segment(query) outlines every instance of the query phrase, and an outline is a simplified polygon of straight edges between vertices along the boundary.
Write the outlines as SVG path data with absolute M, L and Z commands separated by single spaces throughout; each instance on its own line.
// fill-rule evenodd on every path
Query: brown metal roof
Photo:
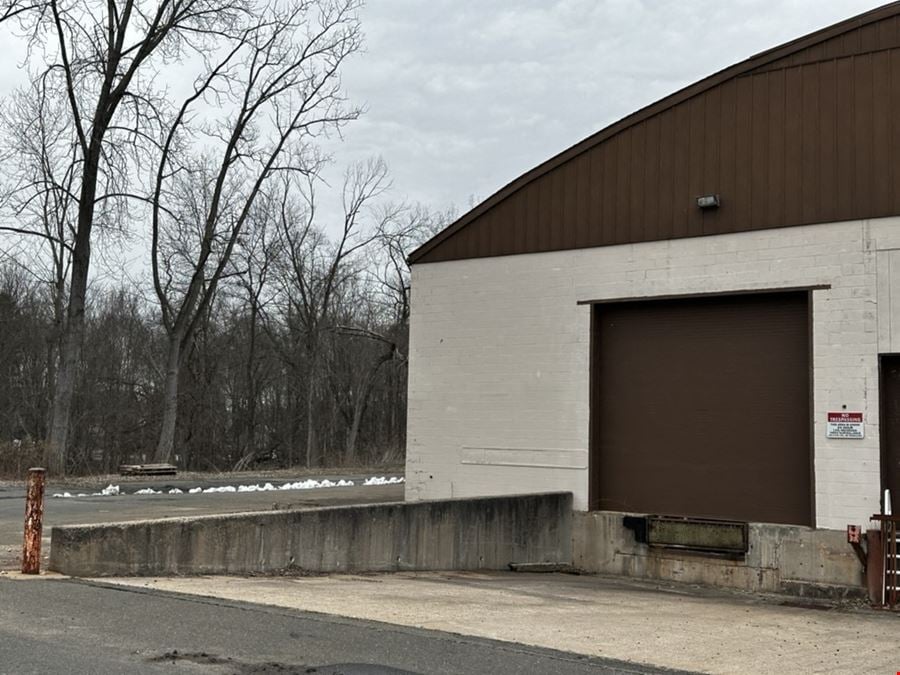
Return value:
M 409 262 L 414 263 L 569 249 L 725 233 L 900 214 L 900 168 L 893 167 L 900 154 L 900 2 L 894 2 L 757 55 L 687 87 L 603 129 L 514 180 L 413 252 Z M 700 210 L 694 201 L 698 195 L 720 193 L 723 202 L 719 209 Z

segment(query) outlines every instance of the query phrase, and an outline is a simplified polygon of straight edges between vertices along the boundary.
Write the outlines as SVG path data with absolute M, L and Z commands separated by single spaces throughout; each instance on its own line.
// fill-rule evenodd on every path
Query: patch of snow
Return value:
M 278 488 L 281 490 L 301 490 L 325 488 L 354 486 L 354 482 L 341 479 L 337 483 L 328 479 L 324 479 L 320 481 L 313 479 L 307 479 L 307 480 L 290 483 L 285 483 Z
M 220 486 L 216 487 L 212 487 L 201 490 L 204 494 L 211 493 L 230 493 L 237 492 L 237 488 L 234 486 Z
M 303 481 L 289 482 L 276 486 L 269 482 L 262 485 L 257 484 L 214 486 L 205 489 L 199 486 L 187 490 L 188 494 L 269 492 L 274 491 L 303 490 L 340 487 L 351 487 L 355 485 L 353 480 L 340 479 L 336 482 L 329 479 L 318 480 L 310 478 Z M 120 490 L 120 486 L 111 484 L 102 490 L 91 494 L 81 493 L 74 495 L 68 492 L 52 494 L 53 498 L 64 498 L 96 496 L 116 496 L 129 494 Z M 405 482 L 404 477 L 395 477 L 373 476 L 364 480 L 363 486 L 373 486 L 399 484 Z M 151 488 L 143 488 L 131 494 L 138 495 L 158 495 L 164 493 Z M 178 488 L 171 488 L 166 492 L 171 495 L 185 495 L 185 491 Z
M 365 480 L 363 484 L 365 486 L 373 486 L 397 484 L 404 483 L 405 479 L 402 477 L 392 477 L 388 478 L 383 476 L 381 477 L 374 476 Z
M 238 492 L 264 492 L 273 491 L 278 489 L 271 483 L 266 482 L 264 485 L 253 484 L 255 485 L 240 485 L 236 488 Z
M 90 493 L 78 493 L 74 495 L 68 492 L 58 493 L 51 495 L 55 498 L 70 498 L 77 497 L 81 498 L 85 497 L 108 496 L 116 496 L 122 494 L 120 490 L 119 486 L 110 484 L 105 488 L 98 492 Z

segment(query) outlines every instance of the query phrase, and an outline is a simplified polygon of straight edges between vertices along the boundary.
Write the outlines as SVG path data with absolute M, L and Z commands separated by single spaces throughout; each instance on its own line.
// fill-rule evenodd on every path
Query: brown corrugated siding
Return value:
M 513 183 L 412 255 L 413 263 L 589 247 L 895 215 L 900 214 L 900 172 L 893 169 L 900 146 L 900 9 L 894 5 L 879 11 L 885 16 L 788 53 L 753 68 L 753 63 L 737 73 L 690 96 L 679 93 L 650 108 L 656 111 L 597 141 L 586 141 Z M 701 211 L 694 202 L 697 195 L 719 193 L 723 203 L 719 210 Z

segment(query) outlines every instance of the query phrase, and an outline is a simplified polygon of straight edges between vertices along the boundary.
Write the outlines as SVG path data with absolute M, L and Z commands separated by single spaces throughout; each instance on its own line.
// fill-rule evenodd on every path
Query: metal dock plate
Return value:
M 647 516 L 646 521 L 646 528 L 647 543 L 651 546 L 655 546 L 734 555 L 743 555 L 748 551 L 749 545 L 748 536 L 749 532 L 748 523 L 744 522 L 667 516 Z

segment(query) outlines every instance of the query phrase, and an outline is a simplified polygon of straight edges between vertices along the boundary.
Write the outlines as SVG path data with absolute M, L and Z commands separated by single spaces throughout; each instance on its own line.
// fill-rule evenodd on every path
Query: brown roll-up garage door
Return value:
M 595 305 L 594 314 L 592 393 L 591 504 L 594 509 L 734 519 L 758 522 L 812 525 L 810 418 L 810 360 L 809 295 L 806 291 L 707 297 Z

